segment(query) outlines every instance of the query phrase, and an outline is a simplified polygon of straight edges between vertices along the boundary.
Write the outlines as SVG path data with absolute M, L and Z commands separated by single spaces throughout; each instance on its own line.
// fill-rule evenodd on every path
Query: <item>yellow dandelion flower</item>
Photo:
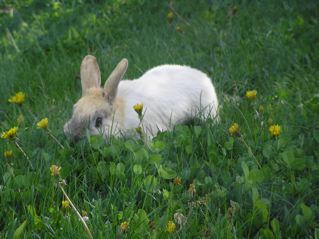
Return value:
M 171 10 L 169 10 L 167 14 L 167 20 L 170 24 L 173 20 L 174 18 L 174 12 Z
M 255 99 L 257 95 L 257 91 L 255 90 L 249 90 L 251 91 L 247 91 L 245 95 L 247 99 L 252 100 L 254 100 Z
M 9 130 L 4 132 L 1 134 L 1 138 L 6 139 L 11 139 L 15 138 L 16 135 L 18 131 L 18 127 L 14 127 L 10 129 Z
M 270 126 L 269 129 L 270 134 L 275 137 L 280 135 L 281 133 L 281 126 L 277 124 L 274 124 Z
M 4 152 L 4 157 L 7 158 L 7 159 L 12 157 L 13 155 L 13 154 L 12 150 L 8 150 Z
M 70 202 L 67 200 L 63 200 L 61 204 L 62 205 L 62 209 L 66 210 L 70 208 L 71 206 L 70 207 Z
M 56 165 L 51 165 L 50 169 L 51 175 L 52 176 L 59 176 L 60 174 L 61 167 Z
M 172 221 L 170 221 L 172 220 L 168 221 L 166 229 L 167 229 L 167 232 L 171 233 L 175 232 L 176 228 L 176 224 Z
M 233 123 L 229 129 L 228 130 L 231 135 L 234 135 L 239 133 L 240 131 L 239 125 L 237 123 Z
M 48 128 L 48 122 L 49 124 L 48 118 L 44 118 L 37 123 L 37 128 L 40 129 L 44 129 L 44 130 Z
M 128 231 L 129 227 L 129 223 L 126 221 L 125 221 L 121 223 L 120 226 L 121 231 L 124 232 Z
M 180 177 L 176 177 L 173 182 L 175 185 L 181 185 L 182 183 L 182 181 Z
M 11 96 L 8 100 L 8 102 L 15 104 L 22 105 L 24 102 L 26 97 L 25 93 L 21 92 L 17 92 L 14 96 Z
M 133 107 L 133 108 L 139 116 L 140 115 L 141 115 L 143 108 L 143 104 L 142 103 L 137 103 L 139 104 L 135 104 Z

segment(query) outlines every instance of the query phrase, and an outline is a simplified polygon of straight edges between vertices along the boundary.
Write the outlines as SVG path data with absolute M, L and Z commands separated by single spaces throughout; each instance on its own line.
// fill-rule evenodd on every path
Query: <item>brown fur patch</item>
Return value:
M 77 117 L 82 118 L 89 116 L 94 112 L 105 107 L 107 105 L 103 96 L 103 91 L 102 89 L 94 88 L 90 88 L 87 92 L 75 105 L 76 109 Z M 109 109 L 104 109 L 107 110 L 111 110 Z
M 120 125 L 124 125 L 125 113 L 125 102 L 123 98 L 121 97 L 116 97 L 115 100 L 114 104 L 114 108 L 116 112 L 117 118 L 116 116 L 118 123 L 119 121 Z

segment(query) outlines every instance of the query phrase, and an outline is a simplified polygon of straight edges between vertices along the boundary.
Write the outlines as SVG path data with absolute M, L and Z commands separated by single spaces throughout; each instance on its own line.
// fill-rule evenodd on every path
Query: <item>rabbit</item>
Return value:
M 64 133 L 73 139 L 77 140 L 84 136 L 86 131 L 91 135 L 102 134 L 107 140 L 110 135 L 122 137 L 134 135 L 139 136 L 136 132 L 136 127 L 142 127 L 145 136 L 151 139 L 160 131 L 170 130 L 173 126 L 198 116 L 199 115 L 204 118 L 218 119 L 218 101 L 214 87 L 210 78 L 204 73 L 188 66 L 176 65 L 160 65 L 149 70 L 139 78 L 135 80 L 122 80 L 123 77 L 128 67 L 128 59 L 122 59 L 115 68 L 105 83 L 103 88 L 101 88 L 101 75 L 97 61 L 94 56 L 88 55 L 82 60 L 80 72 L 82 91 L 82 96 L 73 107 L 73 114 L 71 118 L 64 126 Z M 138 103 L 143 103 L 142 120 L 132 107 Z

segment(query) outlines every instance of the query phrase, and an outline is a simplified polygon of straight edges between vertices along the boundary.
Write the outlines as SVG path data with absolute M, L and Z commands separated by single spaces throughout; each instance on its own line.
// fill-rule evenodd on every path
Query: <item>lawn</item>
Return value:
M 319 238 L 319 6 L 316 0 L 294 1 L 224 1 L 201 0 L 197 1 L 95 0 L 88 1 L 80 0 L 64 1 L 22 0 L 0 2 L 0 212 L 0 238 L 90 238 L 62 190 L 69 196 L 94 238 Z M 113 138 L 106 144 L 100 136 L 88 137 L 76 144 L 69 142 L 63 132 L 63 126 L 72 114 L 72 106 L 81 95 L 79 72 L 81 61 L 86 54 L 95 55 L 100 65 L 103 83 L 117 63 L 124 57 L 130 62 L 125 78 L 132 79 L 137 78 L 151 67 L 166 63 L 189 65 L 207 73 L 213 80 L 220 103 L 220 122 L 198 121 L 176 126 L 172 132 L 161 132 L 150 142 L 132 138 L 125 139 Z M 36 125 L 42 118 L 48 118 L 48 128 L 45 124 Z

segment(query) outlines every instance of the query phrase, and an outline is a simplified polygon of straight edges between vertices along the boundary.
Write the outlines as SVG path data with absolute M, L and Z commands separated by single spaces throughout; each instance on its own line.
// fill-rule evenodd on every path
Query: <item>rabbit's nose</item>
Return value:
M 64 126 L 64 133 L 71 141 L 75 143 L 79 141 L 81 138 L 81 131 L 79 131 L 79 127 L 73 127 L 72 122 L 67 122 Z
M 76 136 L 72 136 L 71 139 L 75 144 L 77 142 L 82 138 L 78 135 L 74 135 Z

